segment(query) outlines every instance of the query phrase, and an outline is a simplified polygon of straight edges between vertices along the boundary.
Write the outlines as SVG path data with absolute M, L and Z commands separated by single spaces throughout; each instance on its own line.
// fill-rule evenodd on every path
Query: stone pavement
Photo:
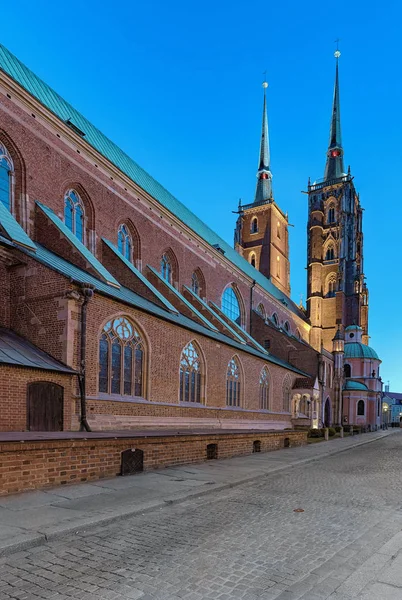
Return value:
M 74 531 L 101 523 L 106 524 L 117 519 L 159 508 L 169 504 L 248 482 L 279 470 L 295 466 L 372 441 L 390 434 L 393 430 L 389 430 L 323 442 L 307 446 L 248 456 L 151 471 L 129 477 L 104 479 L 90 483 L 83 483 L 4 497 L 0 497 L 0 555 L 43 543 Z
M 401 469 L 402 433 L 391 430 L 276 452 L 176 468 L 135 476 L 0 499 L 0 527 L 4 550 L 16 550 L 17 545 L 10 545 L 10 531 L 33 536 L 25 544 L 41 544 L 0 557 L 0 599 L 113 599 L 170 600 L 178 599 L 311 600 L 373 600 L 402 599 L 402 482 Z

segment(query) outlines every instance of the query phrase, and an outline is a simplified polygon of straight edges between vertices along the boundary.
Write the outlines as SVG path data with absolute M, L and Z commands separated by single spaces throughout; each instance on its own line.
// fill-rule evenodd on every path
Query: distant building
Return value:
M 396 423 L 400 423 L 402 415 L 402 393 L 397 393 L 389 391 L 389 385 L 387 385 L 383 394 L 382 401 L 382 408 L 383 422 L 387 424 Z

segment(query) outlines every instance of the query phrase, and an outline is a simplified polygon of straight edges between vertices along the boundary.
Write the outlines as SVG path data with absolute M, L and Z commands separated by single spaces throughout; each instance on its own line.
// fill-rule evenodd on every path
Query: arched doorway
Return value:
M 57 384 L 49 382 L 35 382 L 28 385 L 27 404 L 27 427 L 29 431 L 63 431 L 63 396 L 64 388 Z
M 325 403 L 324 412 L 324 426 L 326 427 L 330 427 L 331 423 L 331 409 L 330 400 L 331 399 L 327 398 Z

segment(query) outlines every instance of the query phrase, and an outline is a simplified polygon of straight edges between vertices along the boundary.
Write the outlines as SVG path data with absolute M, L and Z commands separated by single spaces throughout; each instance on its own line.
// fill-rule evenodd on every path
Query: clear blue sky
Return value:
M 269 123 L 275 201 L 290 215 L 292 298 L 298 302 L 306 293 L 306 196 L 300 193 L 306 186 L 309 175 L 313 180 L 323 176 L 333 89 L 335 38 L 340 38 L 341 115 L 346 165 L 350 164 L 364 209 L 365 267 L 370 294 L 370 343 L 383 359 L 382 374 L 384 381 L 391 380 L 391 390 L 402 392 L 402 365 L 399 348 L 402 337 L 402 288 L 400 238 L 402 219 L 400 183 L 402 82 L 400 62 L 402 9 L 399 2 L 332 1 L 236 2 L 205 0 L 199 3 L 170 0 L 103 2 L 71 0 L 67 3 L 15 1 L 2 4 L 1 42 L 109 136 L 165 186 L 227 240 L 232 243 L 237 201 L 252 202 L 255 187 L 262 102 L 262 73 L 267 69 Z

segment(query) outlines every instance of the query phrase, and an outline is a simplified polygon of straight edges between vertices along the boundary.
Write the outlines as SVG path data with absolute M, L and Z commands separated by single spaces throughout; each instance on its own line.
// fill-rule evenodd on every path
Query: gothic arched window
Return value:
M 200 295 L 200 285 L 198 276 L 196 272 L 195 271 L 192 275 L 191 288 L 193 292 L 197 295 Z
M 14 170 L 13 163 L 11 157 L 5 147 L 0 143 L 0 200 L 1 204 L 11 212 L 13 207 L 12 206 L 12 177 Z
M 336 273 L 332 272 L 327 276 L 325 284 L 325 291 L 326 297 L 335 297 L 337 286 L 337 280 Z
M 344 375 L 346 378 L 351 377 L 351 365 L 349 364 L 345 364 L 344 367 Z
M 131 261 L 133 260 L 132 251 L 133 245 L 131 236 L 128 229 L 125 224 L 121 224 L 118 229 L 118 249 L 120 252 L 127 260 Z
M 333 205 L 331 205 L 328 210 L 327 216 L 327 220 L 328 224 L 331 224 L 335 222 L 335 209 Z
M 200 403 L 202 400 L 202 367 L 199 354 L 194 343 L 191 342 L 186 345 L 181 354 L 180 367 L 180 401 L 185 402 L 191 402 Z
M 290 412 L 291 402 L 291 382 L 289 377 L 286 377 L 283 386 L 283 410 L 286 412 Z
M 288 321 L 285 321 L 284 325 L 284 329 L 289 335 L 290 331 L 290 326 Z
M 258 221 L 257 217 L 254 217 L 251 222 L 250 232 L 253 233 L 257 233 L 258 231 Z
M 275 326 L 278 327 L 279 325 L 279 321 L 278 317 L 276 313 L 273 313 L 272 318 L 272 320 Z
M 165 253 L 162 257 L 161 262 L 161 273 L 163 278 L 170 283 L 172 283 L 172 266 L 169 258 Z
M 256 256 L 253 252 L 250 256 L 250 264 L 254 267 L 256 267 Z
M 334 260 L 335 256 L 335 251 L 333 246 L 331 244 L 327 249 L 325 257 L 325 260 Z
M 269 407 L 269 376 L 267 367 L 264 367 L 261 372 L 260 377 L 259 385 L 260 389 L 260 408 L 263 410 L 267 410 Z
M 224 290 L 222 297 L 221 307 L 224 314 L 234 321 L 239 325 L 242 326 L 242 313 L 239 299 L 235 291 L 231 285 Z
M 226 385 L 226 406 L 232 406 L 239 407 L 241 399 L 241 383 L 240 368 L 236 356 L 229 361 L 227 370 Z
M 83 204 L 78 194 L 73 190 L 69 190 L 65 196 L 64 205 L 64 217 L 65 223 L 69 230 L 84 244 L 84 211 Z
M 365 414 L 365 404 L 363 400 L 359 400 L 357 404 L 357 415 L 360 416 L 364 416 Z
M 259 303 L 256 310 L 257 310 L 258 313 L 265 321 L 266 317 L 266 313 L 264 305 L 261 303 Z
M 104 326 L 99 343 L 99 392 L 111 394 L 134 396 L 145 396 L 144 366 L 144 342 L 133 324 L 126 317 L 119 317 L 110 321 Z

